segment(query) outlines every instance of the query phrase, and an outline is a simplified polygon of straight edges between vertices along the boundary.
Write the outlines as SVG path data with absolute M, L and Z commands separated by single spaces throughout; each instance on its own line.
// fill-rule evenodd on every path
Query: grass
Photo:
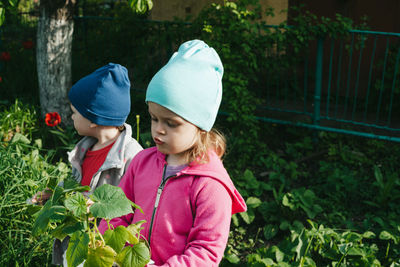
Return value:
M 22 104 L 17 101 L 14 105 L 0 113 L 0 129 L 3 139 L 0 143 L 0 193 L 1 197 L 0 202 L 0 253 L 0 266 L 50 266 L 52 239 L 49 235 L 45 234 L 37 238 L 32 237 L 31 232 L 34 219 L 26 203 L 27 199 L 31 197 L 39 190 L 45 187 L 47 180 L 51 177 L 60 177 L 68 175 L 69 170 L 66 164 L 59 162 L 55 164 L 51 164 L 54 151 L 43 150 L 39 139 L 31 141 L 34 134 L 37 130 L 37 116 L 34 108 Z

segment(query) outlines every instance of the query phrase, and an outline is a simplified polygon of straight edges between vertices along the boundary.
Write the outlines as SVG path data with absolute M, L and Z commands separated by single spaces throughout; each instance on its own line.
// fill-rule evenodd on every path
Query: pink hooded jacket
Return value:
M 150 243 L 151 251 L 151 258 L 156 266 L 182 266 L 205 267 L 218 266 L 224 254 L 230 228 L 231 214 L 246 211 L 246 205 L 243 199 L 234 186 L 220 159 L 213 151 L 209 155 L 210 159 L 208 163 L 186 167 L 175 176 L 165 178 L 165 182 L 162 181 L 166 164 L 165 155 L 158 151 L 156 147 L 152 147 L 139 152 L 133 160 L 119 186 L 123 189 L 127 197 L 143 209 L 144 215 L 140 211 L 110 221 L 115 227 L 121 225 L 128 226 L 130 223 L 145 220 L 144 228 L 141 232 Z M 106 222 L 102 221 L 99 226 L 101 233 L 106 230 Z

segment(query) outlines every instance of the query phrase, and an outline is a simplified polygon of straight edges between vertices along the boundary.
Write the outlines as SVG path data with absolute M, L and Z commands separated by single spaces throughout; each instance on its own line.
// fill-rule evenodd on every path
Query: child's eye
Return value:
M 154 117 L 151 117 L 151 120 L 156 122 L 158 120 Z
M 167 124 L 169 127 L 174 128 L 178 126 L 178 124 L 173 122 L 168 121 Z

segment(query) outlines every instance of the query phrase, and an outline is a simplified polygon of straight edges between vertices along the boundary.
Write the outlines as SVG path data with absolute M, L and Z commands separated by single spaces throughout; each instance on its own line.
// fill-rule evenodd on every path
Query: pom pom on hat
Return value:
M 154 102 L 172 111 L 186 120 L 206 131 L 211 130 L 216 118 L 222 97 L 222 87 L 223 65 L 216 51 L 201 40 L 192 40 L 184 43 L 179 47 L 178 51 L 174 53 L 167 64 L 157 72 L 150 82 L 146 94 L 146 102 Z
M 109 63 L 90 74 L 84 77 L 74 84 L 70 90 L 68 96 L 71 103 L 79 112 L 84 117 L 96 124 L 106 126 L 120 126 L 124 124 L 130 112 L 130 81 L 128 77 L 127 69 L 119 64 Z

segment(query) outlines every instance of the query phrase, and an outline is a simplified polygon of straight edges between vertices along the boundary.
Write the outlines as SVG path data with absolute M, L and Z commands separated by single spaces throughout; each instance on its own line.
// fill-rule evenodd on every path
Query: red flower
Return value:
M 0 77 L 0 83 L 4 81 L 3 80 L 1 76 Z
M 45 118 L 45 122 L 47 126 L 53 127 L 61 123 L 61 118 L 58 112 L 50 112 L 46 114 Z
M 22 46 L 26 49 L 32 49 L 34 45 L 34 44 L 31 40 L 27 40 L 27 41 L 22 42 Z
M 0 60 L 4 61 L 8 61 L 12 58 L 11 57 L 9 52 L 2 52 L 0 56 Z

